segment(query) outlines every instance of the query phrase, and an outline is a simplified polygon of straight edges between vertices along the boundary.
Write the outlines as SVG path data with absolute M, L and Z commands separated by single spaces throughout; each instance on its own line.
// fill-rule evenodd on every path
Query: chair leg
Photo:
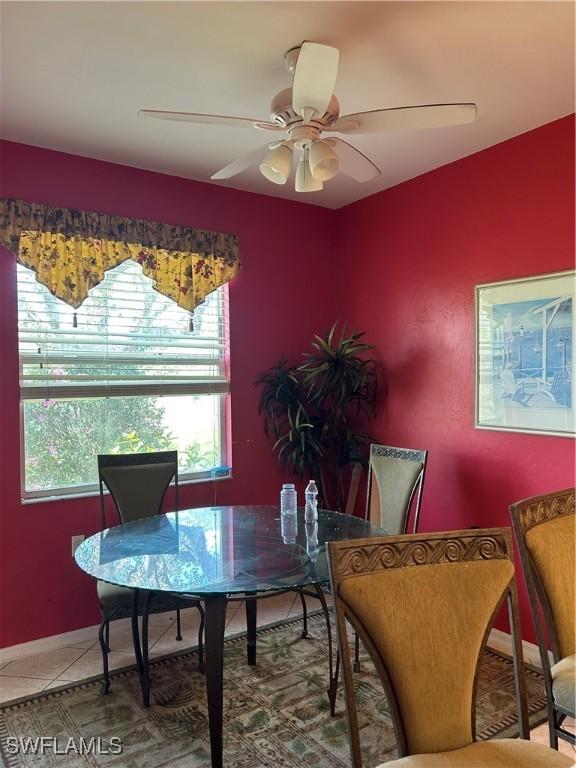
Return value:
M 359 656 L 360 654 L 360 643 L 358 634 L 355 631 L 355 658 L 353 668 L 353 672 L 360 672 L 361 669 Z
M 551 719 L 550 717 L 548 722 L 549 726 L 549 731 L 550 747 L 553 749 L 558 750 L 558 736 L 555 730 L 554 715 Z
M 302 591 L 298 592 L 302 604 L 303 618 L 303 627 L 301 635 L 301 638 L 304 639 L 308 637 L 308 627 L 307 606 L 305 597 Z
M 568 715 L 564 713 L 556 712 L 557 716 L 556 723 L 556 734 L 558 738 L 576 747 L 576 735 L 565 728 L 564 723 Z
M 102 696 L 108 693 L 110 688 L 110 683 L 108 661 L 108 655 L 109 647 L 108 643 L 109 633 L 109 620 L 102 617 L 99 630 L 99 641 L 102 653 L 103 669 L 103 677 L 101 689 Z
M 105 638 L 106 648 L 108 653 L 110 653 L 111 648 L 110 647 L 110 623 L 108 620 L 106 623 Z
M 339 653 L 336 654 L 336 663 L 334 667 L 333 663 L 332 632 L 331 626 L 330 613 L 324 593 L 321 587 L 318 583 L 314 583 L 314 588 L 321 604 L 326 624 L 328 651 L 329 681 L 328 694 L 331 716 L 335 716 L 335 708 L 338 684 L 339 668 Z
M 176 612 L 176 638 L 175 636 L 176 641 L 182 641 L 181 626 L 181 616 L 180 609 L 177 609 Z
M 198 633 L 198 669 L 203 675 L 205 671 L 204 656 L 204 636 L 205 618 L 205 614 L 203 606 L 199 603 L 198 603 L 197 607 L 200 613 L 201 619 L 199 628 Z

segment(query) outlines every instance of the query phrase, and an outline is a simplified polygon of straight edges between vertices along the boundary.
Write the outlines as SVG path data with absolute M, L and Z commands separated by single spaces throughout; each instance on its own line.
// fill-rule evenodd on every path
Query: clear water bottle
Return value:
M 318 522 L 305 522 L 306 544 L 306 550 L 312 562 L 316 562 L 319 550 L 318 537 Z
M 297 492 L 293 483 L 287 483 L 283 485 L 280 497 L 280 502 L 281 516 L 290 515 L 297 515 Z
M 295 544 L 298 533 L 298 519 L 296 514 L 281 514 L 281 533 L 284 543 L 288 545 L 291 544 Z
M 311 479 L 305 491 L 305 522 L 315 522 L 318 518 L 317 504 L 318 490 L 316 484 L 314 480 Z

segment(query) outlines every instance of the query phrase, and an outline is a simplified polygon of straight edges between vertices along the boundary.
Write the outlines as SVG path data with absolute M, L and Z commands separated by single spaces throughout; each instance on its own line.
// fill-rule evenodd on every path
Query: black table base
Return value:
M 200 671 L 205 671 L 208 706 L 208 712 L 212 768 L 223 768 L 223 681 L 224 647 L 227 605 L 230 600 L 224 595 L 204 596 L 205 630 L 205 657 L 204 670 L 199 666 Z M 150 691 L 148 633 L 150 600 L 152 593 L 148 591 L 133 589 L 132 630 L 135 656 L 139 675 L 144 707 L 150 707 Z M 338 681 L 339 665 L 339 657 L 337 653 L 335 666 L 332 642 L 332 630 L 329 611 L 324 592 L 320 584 L 313 584 L 311 590 L 305 589 L 299 590 L 300 597 L 304 602 L 304 595 L 316 598 L 320 600 L 326 623 L 328 644 L 329 676 L 328 695 L 332 717 L 334 715 Z M 247 664 L 256 665 L 257 600 L 271 595 L 259 595 L 251 591 L 244 596 L 247 625 Z M 138 622 L 139 612 L 142 616 L 141 631 Z M 307 637 L 307 626 L 303 630 L 302 637 Z
M 222 768 L 223 764 L 223 678 L 224 644 L 227 598 L 221 595 L 205 599 L 205 606 L 206 622 L 205 626 L 206 648 L 206 680 L 210 739 L 212 763 L 213 768 Z
M 247 632 L 247 663 L 250 665 L 256 665 L 256 645 L 257 623 L 257 601 L 255 596 L 251 598 L 247 596 L 245 605 Z M 252 595 L 256 593 L 248 593 Z

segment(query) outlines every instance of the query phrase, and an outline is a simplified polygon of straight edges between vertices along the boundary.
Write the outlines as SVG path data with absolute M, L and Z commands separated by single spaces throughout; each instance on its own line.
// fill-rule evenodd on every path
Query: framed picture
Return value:
M 570 271 L 476 286 L 476 345 L 475 424 L 476 428 L 568 436 L 574 436 L 575 430 L 573 359 L 575 272 Z

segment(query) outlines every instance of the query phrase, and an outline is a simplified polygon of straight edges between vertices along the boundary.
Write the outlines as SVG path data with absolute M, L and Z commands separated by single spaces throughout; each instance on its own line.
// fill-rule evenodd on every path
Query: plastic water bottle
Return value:
M 298 533 L 298 519 L 296 514 L 281 514 L 281 533 L 284 543 L 288 545 L 291 544 L 295 544 Z
M 318 519 L 317 502 L 318 490 L 314 480 L 311 479 L 305 491 L 305 513 L 304 517 L 306 522 L 313 522 Z
M 318 539 L 318 522 L 305 522 L 306 544 L 306 550 L 312 562 L 316 562 L 319 550 Z
M 293 483 L 287 483 L 283 485 L 280 497 L 280 504 L 281 516 L 290 515 L 297 515 L 297 492 Z

